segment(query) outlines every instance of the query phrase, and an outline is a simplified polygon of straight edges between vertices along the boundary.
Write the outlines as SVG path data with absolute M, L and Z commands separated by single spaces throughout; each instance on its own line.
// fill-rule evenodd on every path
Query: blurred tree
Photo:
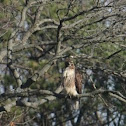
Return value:
M 18 1 L 14 0 L 1 0 L 0 3 L 0 125 L 4 126 L 9 125 L 13 126 L 17 125 L 36 126 L 91 126 L 124 126 L 126 123 L 126 107 L 125 109 L 126 101 L 126 42 L 125 32 L 126 28 L 126 5 L 124 0 L 89 0 L 91 1 L 83 0 L 52 0 L 22 0 Z M 62 83 L 62 74 L 65 67 L 65 60 L 71 55 L 73 55 L 73 59 L 76 66 L 82 72 L 83 78 L 83 94 L 78 96 L 80 99 L 80 108 L 78 111 L 72 110 L 70 108 L 68 100 L 63 90 Z

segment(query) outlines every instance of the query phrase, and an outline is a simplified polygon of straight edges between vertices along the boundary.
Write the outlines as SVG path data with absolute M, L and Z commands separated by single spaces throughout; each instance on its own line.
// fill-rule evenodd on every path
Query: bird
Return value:
M 66 67 L 63 73 L 63 86 L 66 93 L 66 94 L 70 96 L 70 98 L 75 97 L 76 97 L 80 94 L 82 93 L 82 75 L 79 71 L 75 66 L 73 61 L 71 60 L 69 60 L 65 62 L 66 66 Z M 77 109 L 75 110 L 79 109 L 79 100 L 77 99 L 71 99 L 72 103 L 73 109 Z

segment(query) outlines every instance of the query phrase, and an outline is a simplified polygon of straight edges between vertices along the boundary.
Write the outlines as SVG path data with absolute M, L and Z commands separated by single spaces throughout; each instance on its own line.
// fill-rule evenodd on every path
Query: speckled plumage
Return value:
M 82 78 L 80 77 L 82 77 L 80 73 L 75 70 L 75 66 L 74 66 L 73 62 L 69 62 L 67 67 L 66 68 L 63 73 L 64 82 L 63 83 L 64 88 L 66 92 L 66 94 L 68 94 L 71 98 L 71 96 L 75 96 L 74 97 L 81 93 L 81 88 L 82 88 L 81 84 L 82 86 L 81 82 Z M 79 103 L 79 101 L 75 100 L 77 101 L 73 101 L 75 102 L 73 103 L 75 107 L 73 108 L 78 109 Z

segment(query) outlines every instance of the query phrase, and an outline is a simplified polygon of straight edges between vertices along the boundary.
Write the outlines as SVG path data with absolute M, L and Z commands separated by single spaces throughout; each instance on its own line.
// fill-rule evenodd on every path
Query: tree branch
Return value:
M 18 100 L 18 102 L 14 100 L 13 102 L 0 107 L 1 112 L 2 111 L 6 110 L 7 111 L 9 110 L 10 112 L 10 108 L 16 105 L 18 106 L 22 105 L 24 106 L 36 108 L 40 105 L 45 104 L 43 103 L 51 101 L 61 98 L 59 99 L 64 98 L 66 98 L 66 95 L 64 94 L 60 94 L 60 93 L 63 89 L 63 87 L 61 86 L 54 92 L 46 90 L 32 90 L 19 92 L 15 92 L 5 93 L 0 95 L 0 99 L 14 98 L 21 97 L 23 98 L 33 96 L 38 96 L 36 97 L 41 96 L 39 97 L 43 96 L 46 98 L 43 98 L 35 102 L 29 102 L 25 100 L 21 101 L 22 100 Z M 108 90 L 98 89 L 99 90 L 94 90 L 96 91 L 80 94 L 76 97 L 77 98 L 89 97 L 93 98 L 100 94 L 103 95 L 105 95 L 109 97 L 109 96 L 115 98 L 120 101 L 126 104 L 126 97 L 121 94 L 120 92 L 116 91 L 112 91 Z M 76 98 L 75 97 L 73 98 L 74 99 Z M 9 105 L 9 109 L 8 107 Z M 48 95 L 50 96 L 47 96 Z

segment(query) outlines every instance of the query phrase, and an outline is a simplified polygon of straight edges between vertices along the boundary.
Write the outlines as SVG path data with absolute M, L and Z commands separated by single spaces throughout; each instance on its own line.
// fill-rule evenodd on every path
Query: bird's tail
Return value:
M 79 100 L 72 100 L 72 106 L 71 106 L 73 110 L 78 110 L 80 106 Z
M 80 100 L 78 99 L 67 99 L 67 102 L 70 108 L 70 110 L 79 110 L 80 106 Z

